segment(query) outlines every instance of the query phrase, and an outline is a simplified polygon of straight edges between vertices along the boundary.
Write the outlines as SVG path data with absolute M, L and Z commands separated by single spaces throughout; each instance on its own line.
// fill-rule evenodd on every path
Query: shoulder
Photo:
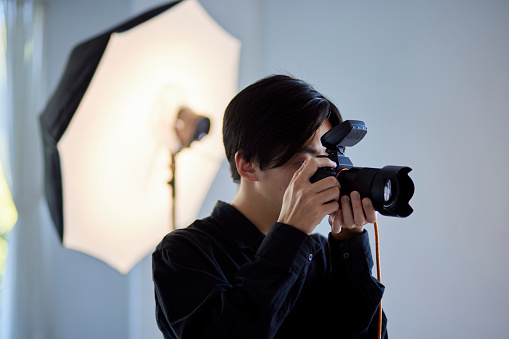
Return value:
M 210 232 L 213 225 L 206 219 L 202 220 L 195 220 L 192 224 L 185 228 L 175 230 L 167 234 L 155 248 L 155 252 L 167 251 L 175 248 L 180 249 L 183 247 L 191 246 L 198 246 L 203 243 L 209 241 L 209 239 L 214 232 Z
M 152 254 L 153 262 L 163 261 L 167 263 L 171 262 L 175 263 L 188 265 L 190 263 L 207 263 L 214 262 L 223 256 L 223 253 L 230 252 L 236 246 L 230 235 L 216 222 L 214 218 L 208 217 L 204 219 L 197 220 L 187 227 L 175 230 L 167 234 L 157 246 Z

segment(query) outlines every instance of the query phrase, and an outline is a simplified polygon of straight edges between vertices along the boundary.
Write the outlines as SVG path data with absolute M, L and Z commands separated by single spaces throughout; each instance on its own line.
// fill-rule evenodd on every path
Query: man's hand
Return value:
M 330 214 L 329 218 L 329 222 L 332 228 L 332 235 L 335 239 L 342 240 L 350 239 L 362 233 L 364 229 L 364 225 L 368 223 L 372 223 L 376 222 L 376 213 L 370 198 L 365 198 L 361 201 L 359 193 L 355 191 L 353 191 L 350 196 L 341 196 L 341 209 L 339 209 L 334 213 Z
M 319 167 L 336 167 L 336 164 L 331 160 L 325 157 L 315 157 L 305 161 L 300 168 L 294 175 L 284 194 L 282 206 L 278 221 L 292 226 L 308 234 L 312 233 L 316 227 L 326 215 L 336 212 L 339 207 L 339 182 L 333 177 L 325 178 L 314 183 L 309 182 L 311 177 Z

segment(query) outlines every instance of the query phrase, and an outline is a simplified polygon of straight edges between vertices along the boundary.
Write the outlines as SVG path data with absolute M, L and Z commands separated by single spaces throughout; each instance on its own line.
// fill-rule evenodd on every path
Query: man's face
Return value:
M 319 128 L 310 141 L 309 145 L 301 152 L 297 154 L 287 163 L 281 166 L 264 170 L 258 169 L 258 177 L 257 186 L 264 198 L 266 211 L 269 212 L 277 217 L 281 209 L 284 194 L 294 174 L 301 166 L 304 161 L 313 157 L 326 154 L 326 148 L 320 143 L 320 138 L 333 127 L 327 119 Z

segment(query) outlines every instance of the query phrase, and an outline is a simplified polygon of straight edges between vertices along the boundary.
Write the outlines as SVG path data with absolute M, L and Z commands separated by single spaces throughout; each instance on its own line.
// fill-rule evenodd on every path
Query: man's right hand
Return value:
M 278 221 L 292 226 L 308 234 L 312 233 L 316 227 L 326 215 L 336 212 L 339 208 L 339 202 L 340 185 L 335 177 L 328 177 L 313 183 L 309 182 L 311 177 L 320 167 L 336 167 L 336 164 L 331 160 L 325 157 L 314 157 L 305 161 L 299 169 L 293 176 L 291 181 L 284 194 L 282 206 Z

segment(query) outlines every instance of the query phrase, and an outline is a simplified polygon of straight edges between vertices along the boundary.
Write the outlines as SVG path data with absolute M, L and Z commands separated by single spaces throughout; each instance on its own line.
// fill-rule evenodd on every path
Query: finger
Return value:
M 300 176 L 306 164 L 306 161 L 303 161 L 299 169 L 294 173 L 293 179 L 294 179 L 299 176 Z
M 369 198 L 366 198 L 362 199 L 363 209 L 364 207 L 364 213 L 366 217 L 366 221 L 369 223 L 375 223 L 376 221 L 376 212 L 374 207 L 370 199 Z
M 345 227 L 351 227 L 355 225 L 351 206 L 350 202 L 350 198 L 345 195 L 341 197 L 341 206 L 343 218 L 343 223 L 341 224 Z
M 339 206 L 338 202 L 332 201 L 325 204 L 323 204 L 318 208 L 320 212 L 320 220 L 324 220 L 323 219 L 325 216 L 333 214 L 338 210 Z
M 335 202 L 339 200 L 339 191 L 341 186 L 340 186 L 339 182 L 336 178 L 331 176 L 320 180 L 312 184 L 312 188 L 315 193 L 319 193 L 323 191 L 331 190 L 331 188 L 336 195 L 334 198 Z
M 339 191 L 340 193 L 339 187 L 335 186 L 331 186 L 333 187 L 328 187 L 325 189 L 318 189 L 314 187 L 313 188 L 312 193 L 316 195 L 316 200 L 317 198 L 319 202 L 323 203 L 327 203 L 332 201 L 337 202 L 339 199 Z M 339 205 L 336 207 L 339 208 Z
M 337 210 L 336 212 L 329 215 L 329 223 L 331 226 L 331 231 L 333 234 L 337 234 L 341 232 L 342 218 L 342 214 L 341 210 Z
M 330 159 L 326 157 L 315 157 L 304 161 L 303 165 L 301 167 L 300 173 L 303 177 L 307 177 L 308 181 L 314 173 L 321 167 L 330 167 L 334 168 L 338 165 Z
M 366 224 L 366 219 L 361 201 L 360 195 L 358 191 L 353 191 L 351 194 L 351 202 L 353 214 L 354 223 L 358 226 L 362 226 Z
M 310 159 L 314 162 L 315 162 L 318 167 L 329 167 L 336 168 L 337 166 L 337 164 L 333 161 L 327 157 L 323 156 L 319 157 L 317 157 Z
M 314 193 L 313 201 L 312 205 L 316 207 L 313 208 L 317 209 L 322 216 L 321 219 L 325 216 L 333 213 L 339 209 L 338 196 L 339 198 L 339 190 L 337 187 L 333 187 L 326 190 L 322 191 L 318 193 Z

